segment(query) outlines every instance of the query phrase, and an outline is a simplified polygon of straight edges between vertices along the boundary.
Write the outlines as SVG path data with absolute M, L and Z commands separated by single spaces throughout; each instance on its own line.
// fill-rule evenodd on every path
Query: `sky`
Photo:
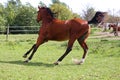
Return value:
M 71 8 L 73 12 L 81 14 L 79 13 L 82 13 L 82 10 L 86 9 L 87 5 L 88 7 L 92 7 L 97 11 L 108 11 L 106 12 L 111 11 L 111 14 L 118 14 L 118 11 L 120 16 L 120 1 L 119 3 L 120 0 L 60 0 L 60 1 L 65 3 Z M 37 8 L 38 5 L 40 1 L 44 2 L 48 7 L 50 3 L 51 4 L 52 3 L 51 0 L 22 0 L 20 1 L 24 4 L 26 4 L 26 2 L 28 2 L 33 6 Z M 0 0 L 0 3 L 4 4 L 9 0 Z

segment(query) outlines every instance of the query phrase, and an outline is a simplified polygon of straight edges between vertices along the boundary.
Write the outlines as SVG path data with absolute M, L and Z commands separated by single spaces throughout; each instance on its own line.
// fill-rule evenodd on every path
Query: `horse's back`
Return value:
M 87 38 L 90 32 L 90 27 L 87 21 L 85 20 L 83 20 L 79 18 L 75 18 L 75 19 L 70 20 L 70 22 L 68 23 L 70 27 L 70 34 L 69 32 L 70 35 L 76 37 L 74 38 L 78 38 L 83 37 L 81 36 L 85 34 L 86 36 L 86 38 Z
M 88 22 L 85 20 L 83 20 L 79 18 L 74 18 L 76 19 L 72 19 L 70 25 L 73 31 L 74 30 L 79 31 L 84 30 L 82 31 L 87 30 L 90 28 Z
M 51 35 L 51 39 L 49 40 L 55 40 L 59 41 L 68 40 L 69 39 L 71 35 L 76 35 L 76 33 L 79 37 L 79 34 L 84 34 L 87 30 L 89 33 L 89 26 L 87 21 L 77 18 L 69 20 L 65 20 L 65 21 L 55 19 L 49 26 L 49 34 Z
M 87 24 L 88 26 L 88 21 L 80 19 L 81 18 L 76 18 L 72 20 L 75 21 L 82 25 L 86 25 Z

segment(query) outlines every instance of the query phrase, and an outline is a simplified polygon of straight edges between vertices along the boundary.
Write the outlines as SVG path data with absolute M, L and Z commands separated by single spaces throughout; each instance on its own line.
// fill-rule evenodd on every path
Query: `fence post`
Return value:
M 6 41 L 8 41 L 9 29 L 9 25 L 8 23 L 7 30 L 6 37 Z
M 118 23 L 117 21 L 116 28 L 116 33 L 118 37 Z

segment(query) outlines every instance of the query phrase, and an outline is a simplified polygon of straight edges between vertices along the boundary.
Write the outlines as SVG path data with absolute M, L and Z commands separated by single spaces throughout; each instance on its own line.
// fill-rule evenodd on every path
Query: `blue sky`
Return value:
M 65 4 L 69 5 L 69 7 L 74 11 L 72 12 L 81 13 L 83 9 L 84 9 L 88 6 L 95 8 L 96 11 L 110 11 L 108 10 L 113 11 L 110 13 L 115 12 L 113 13 L 118 14 L 118 10 L 119 12 L 119 16 L 120 14 L 120 3 L 119 2 L 120 0 L 59 0 L 62 2 L 67 3 Z M 51 4 L 51 0 L 21 0 L 21 1 L 24 5 L 27 1 L 28 2 L 35 7 L 37 7 L 40 1 L 44 2 L 47 6 L 48 5 Z M 9 0 L 0 0 L 0 3 L 4 4 Z

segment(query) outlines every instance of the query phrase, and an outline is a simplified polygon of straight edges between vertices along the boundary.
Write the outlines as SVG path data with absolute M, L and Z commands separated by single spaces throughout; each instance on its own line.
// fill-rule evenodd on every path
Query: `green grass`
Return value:
M 77 65 L 73 64 L 72 59 L 72 58 L 76 58 L 81 59 L 82 55 L 83 55 L 83 51 L 76 41 L 76 43 L 75 43 L 72 51 L 61 63 L 61 64 L 56 66 L 52 64 L 65 52 L 67 42 L 53 42 L 51 41 L 40 46 L 38 50 L 35 54 L 32 60 L 28 63 L 27 64 L 22 61 L 26 60 L 22 58 L 23 55 L 34 43 L 36 41 L 37 35 L 10 35 L 9 37 L 9 41 L 6 42 L 5 40 L 5 36 L 4 35 L 0 35 L 0 80 L 119 80 L 120 78 L 120 42 L 119 40 L 115 40 L 104 38 L 98 38 L 100 39 L 93 38 L 89 38 L 87 42 L 87 43 L 89 47 L 89 52 L 86 59 L 85 63 L 82 65 Z

